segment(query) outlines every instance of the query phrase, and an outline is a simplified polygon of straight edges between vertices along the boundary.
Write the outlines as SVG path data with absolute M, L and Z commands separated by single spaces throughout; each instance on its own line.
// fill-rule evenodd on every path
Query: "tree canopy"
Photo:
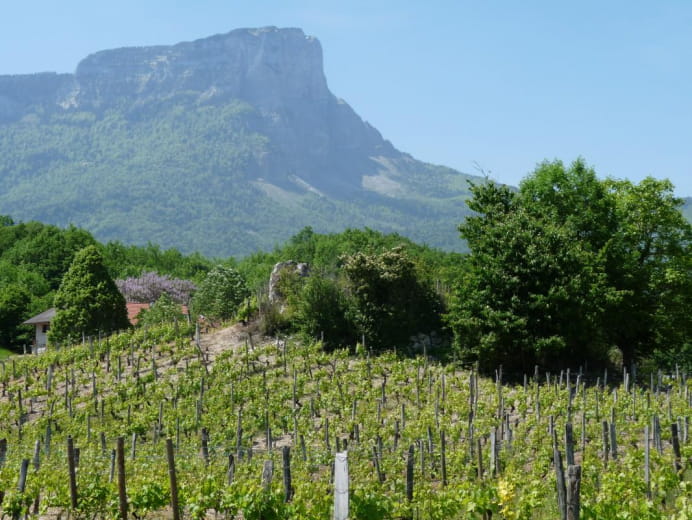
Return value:
M 195 313 L 204 314 L 211 318 L 218 319 L 229 319 L 236 313 L 240 305 L 250 294 L 249 290 L 245 281 L 238 271 L 230 267 L 216 266 L 207 275 L 200 285 L 193 298 L 193 306 Z
M 349 282 L 353 300 L 354 321 L 358 330 L 375 350 L 408 345 L 412 335 L 422 332 L 427 333 L 439 330 L 442 304 L 437 295 L 419 279 L 414 263 L 399 247 L 379 254 L 369 254 L 359 253 L 346 257 L 343 267 Z
M 5 302 L 0 310 L 0 346 L 20 351 L 20 345 L 30 343 L 33 336 L 33 328 L 20 325 L 23 321 L 53 306 L 54 296 L 76 253 L 88 245 L 94 245 L 101 251 L 110 276 L 114 278 L 136 277 L 127 284 L 127 289 L 144 284 L 146 291 L 136 293 L 137 298 L 149 295 L 141 301 L 149 302 L 157 300 L 161 290 L 169 291 L 174 298 L 181 297 L 185 303 L 194 284 L 188 280 L 201 281 L 214 263 L 198 254 L 184 255 L 174 249 L 163 250 L 159 247 L 151 244 L 141 247 L 112 242 L 105 245 L 99 244 L 88 231 L 71 226 L 64 229 L 38 222 L 15 222 L 10 216 L 0 216 L 0 301 Z
M 477 361 L 489 369 L 501 363 L 525 370 L 536 363 L 556 366 L 606 360 L 612 347 L 618 347 L 626 362 L 657 352 L 681 353 L 689 342 L 690 314 L 690 226 L 678 210 L 679 200 L 673 196 L 671 183 L 647 178 L 638 185 L 627 182 L 598 179 L 594 171 L 579 159 L 567 168 L 559 161 L 543 163 L 521 183 L 518 192 L 491 182 L 473 186 L 469 207 L 476 213 L 458 228 L 471 249 L 456 285 L 448 319 L 455 336 L 455 344 L 464 358 Z
M 51 342 L 66 342 L 78 340 L 83 335 L 97 335 L 127 328 L 129 324 L 125 301 L 105 267 L 102 255 L 95 246 L 88 246 L 77 253 L 55 296 L 54 304 L 56 308 L 56 314 L 52 322 L 49 337 Z

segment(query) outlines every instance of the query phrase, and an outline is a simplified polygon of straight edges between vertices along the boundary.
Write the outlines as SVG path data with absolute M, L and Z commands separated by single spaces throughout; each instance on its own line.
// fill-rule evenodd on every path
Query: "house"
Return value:
M 50 328 L 50 324 L 56 313 L 56 308 L 51 308 L 37 315 L 22 323 L 24 325 L 35 325 L 35 337 L 32 350 L 33 353 L 39 353 L 45 351 L 47 340 L 47 334 Z M 151 304 L 147 303 L 126 303 L 128 318 L 132 327 L 138 323 L 138 315 L 142 310 L 150 308 Z M 187 315 L 189 311 L 186 305 L 180 306 L 183 314 Z
M 32 350 L 35 353 L 39 353 L 45 350 L 47 342 L 47 334 L 50 328 L 50 324 L 56 313 L 56 308 L 51 308 L 23 322 L 23 325 L 35 325 L 35 337 Z

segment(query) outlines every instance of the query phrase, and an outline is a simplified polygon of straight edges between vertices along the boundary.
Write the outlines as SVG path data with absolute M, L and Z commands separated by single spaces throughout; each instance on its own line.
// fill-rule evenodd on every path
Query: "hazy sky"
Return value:
M 47 71 L 72 72 L 81 58 L 95 51 L 117 47 L 177 43 L 245 27 L 268 26 L 299 27 L 322 42 L 326 76 L 332 93 L 346 100 L 362 118 L 370 122 L 399 149 L 426 161 L 447 165 L 473 174 L 479 166 L 497 180 L 515 185 L 542 160 L 558 158 L 568 163 L 581 154 L 600 174 L 637 181 L 647 175 L 671 178 L 679 195 L 692 195 L 692 2 L 688 1 L 461 1 L 400 1 L 137 0 L 100 1 L 90 0 L 25 0 L 5 2 L 0 27 L 0 74 Z

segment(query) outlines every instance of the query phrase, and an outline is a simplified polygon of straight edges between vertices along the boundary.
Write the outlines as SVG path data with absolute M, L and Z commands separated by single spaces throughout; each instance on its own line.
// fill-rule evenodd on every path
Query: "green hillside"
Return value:
M 0 76 L 0 214 L 63 226 L 73 224 L 89 230 L 101 241 L 116 240 L 131 244 L 156 243 L 163 247 L 221 257 L 269 249 L 308 225 L 323 233 L 365 227 L 403 234 L 415 240 L 454 251 L 463 247 L 455 227 L 464 219 L 469 177 L 451 169 L 422 163 L 397 150 L 328 89 L 323 73 L 320 43 L 295 29 L 268 28 L 256 31 L 240 30 L 203 40 L 164 47 L 121 49 L 99 52 L 81 61 L 75 74 L 41 74 L 22 76 Z M 250 67 L 244 54 L 256 55 L 258 66 Z
M 97 238 L 136 244 L 151 242 L 189 252 L 199 251 L 212 256 L 242 255 L 261 249 L 269 249 L 308 224 L 320 231 L 336 231 L 349 227 L 370 227 L 388 232 L 396 231 L 428 244 L 460 250 L 455 228 L 466 211 L 464 200 L 466 189 L 463 180 L 449 170 L 425 165 L 424 171 L 410 172 L 406 182 L 426 184 L 426 176 L 435 179 L 427 196 L 421 193 L 396 199 L 366 191 L 360 198 L 348 200 L 322 195 L 288 182 L 261 177 L 255 158 L 272 152 L 267 136 L 248 130 L 247 120 L 254 115 L 253 107 L 237 101 L 217 106 L 191 106 L 179 100 L 157 106 L 154 115 L 141 108 L 134 115 L 111 109 L 105 113 L 79 112 L 56 114 L 32 114 L 21 121 L 0 126 L 0 208 L 18 219 L 35 219 L 60 225 L 75 224 L 92 231 Z

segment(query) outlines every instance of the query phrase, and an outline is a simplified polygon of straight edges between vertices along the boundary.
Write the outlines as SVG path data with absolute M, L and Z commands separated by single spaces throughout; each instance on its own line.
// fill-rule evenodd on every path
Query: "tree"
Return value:
M 348 278 L 354 301 L 354 321 L 360 333 L 364 334 L 369 345 L 376 350 L 409 345 L 411 336 L 419 332 L 428 333 L 440 329 L 440 318 L 442 303 L 435 293 L 419 280 L 415 264 L 399 247 L 379 254 L 358 253 L 344 258 L 344 270 Z
M 3 287 L 0 285 L 0 347 L 10 348 L 16 347 L 19 337 L 17 327 L 28 317 L 27 313 L 30 303 L 30 295 L 26 289 L 21 285 L 15 284 L 10 284 Z
M 31 223 L 24 226 L 30 229 L 25 237 L 14 247 L 6 253 L 5 258 L 11 262 L 23 265 L 40 274 L 47 280 L 52 290 L 57 289 L 63 276 L 71 264 L 77 252 L 88 246 L 97 244 L 96 240 L 86 231 L 72 226 L 63 230 L 53 226 Z
M 472 187 L 474 198 L 468 205 L 478 214 L 467 219 L 460 229 L 472 252 L 466 261 L 464 273 L 456 286 L 448 317 L 455 335 L 455 342 L 463 357 L 470 361 L 478 361 L 484 369 L 491 370 L 499 364 L 525 370 L 537 363 L 551 365 L 597 357 L 603 351 L 599 308 L 611 294 L 599 266 L 600 258 L 583 247 L 572 230 L 550 219 L 540 218 L 523 208 L 518 196 L 505 187 L 489 183 Z
M 108 333 L 129 327 L 125 300 L 106 270 L 99 250 L 94 246 L 88 246 L 77 253 L 69 269 L 63 278 L 54 300 L 56 314 L 52 322 L 49 336 L 51 342 L 61 342 L 76 341 L 84 335 L 95 335 L 99 333 Z
M 536 363 L 552 366 L 579 364 L 586 360 L 605 361 L 611 347 L 619 347 L 626 362 L 661 349 L 681 348 L 687 340 L 690 317 L 682 316 L 690 297 L 689 226 L 679 213 L 668 181 L 646 180 L 636 187 L 630 183 L 598 180 L 594 171 L 579 160 L 566 168 L 560 161 L 540 164 L 534 173 L 522 181 L 518 193 L 491 182 L 473 187 L 469 207 L 476 213 L 460 226 L 461 236 L 466 239 L 471 251 L 464 264 L 464 273 L 456 284 L 448 320 L 455 334 L 455 344 L 465 358 L 478 361 L 488 370 L 500 363 L 525 371 Z M 671 326 L 670 315 L 678 316 L 675 324 Z
M 236 313 L 241 303 L 250 296 L 250 292 L 244 279 L 236 270 L 230 267 L 217 266 L 208 273 L 200 286 L 193 299 L 192 305 L 196 313 L 203 314 L 215 319 L 229 319 Z
M 657 180 L 649 177 L 636 184 L 626 181 L 608 181 L 607 185 L 615 197 L 617 215 L 620 225 L 615 258 L 611 266 L 610 275 L 612 283 L 628 293 L 617 312 L 612 315 L 611 339 L 622 351 L 627 361 L 656 352 L 673 362 L 692 364 L 692 360 L 682 355 L 686 347 L 689 354 L 692 328 L 692 227 L 680 211 L 683 200 L 675 197 L 673 184 L 667 180 Z

